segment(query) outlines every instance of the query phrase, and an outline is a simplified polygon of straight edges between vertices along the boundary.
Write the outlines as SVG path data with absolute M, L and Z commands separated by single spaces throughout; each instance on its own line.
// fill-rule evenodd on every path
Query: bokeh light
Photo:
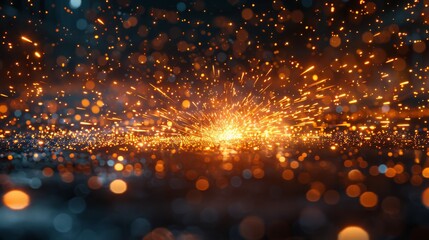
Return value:
M 27 208 L 30 203 L 30 198 L 28 194 L 20 190 L 13 190 L 6 192 L 3 196 L 3 202 L 5 206 L 13 210 L 21 210 Z
M 120 194 L 124 193 L 127 189 L 127 183 L 121 179 L 116 179 L 112 181 L 109 186 L 111 192 L 116 194 Z
M 338 235 L 338 240 L 370 240 L 369 235 L 363 228 L 356 226 L 349 226 L 340 231 Z
M 422 193 L 421 198 L 423 205 L 427 208 L 429 208 L 429 188 L 426 188 Z
M 245 239 L 252 240 L 256 239 L 260 239 L 264 236 L 265 232 L 265 225 L 263 221 L 263 220 L 256 216 L 248 216 L 241 221 L 239 227 L 240 235 Z
M 362 206 L 369 208 L 374 207 L 377 205 L 378 201 L 378 197 L 375 193 L 371 192 L 364 192 L 360 197 L 360 199 L 359 199 Z

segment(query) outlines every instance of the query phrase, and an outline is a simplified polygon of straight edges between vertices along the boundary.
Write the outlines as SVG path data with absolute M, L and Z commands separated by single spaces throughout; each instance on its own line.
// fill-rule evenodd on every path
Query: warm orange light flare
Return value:
M 3 195 L 3 201 L 4 205 L 13 210 L 21 210 L 27 207 L 30 203 L 30 198 L 28 194 L 20 190 L 12 190 Z
M 109 186 L 111 191 L 112 192 L 116 194 L 120 194 L 124 193 L 127 189 L 127 183 L 124 181 L 120 179 L 115 179 L 117 180 L 112 181 Z
M 350 226 L 345 228 L 338 234 L 338 240 L 369 240 L 369 236 L 367 232 L 363 229 L 360 227 L 354 226 Z

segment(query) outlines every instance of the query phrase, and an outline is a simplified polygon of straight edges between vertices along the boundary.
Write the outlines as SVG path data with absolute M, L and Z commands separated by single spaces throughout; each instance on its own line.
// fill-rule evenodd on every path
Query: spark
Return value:
M 105 24 L 102 19 L 98 18 L 97 17 L 97 22 L 101 24 L 101 25 L 105 25 Z
M 173 99 L 169 97 L 166 93 L 159 88 L 155 86 L 152 84 L 149 85 L 151 86 L 157 91 L 163 95 L 163 96 L 172 101 L 174 101 Z
M 311 66 L 304 71 L 300 74 L 301 76 L 311 71 L 315 68 L 314 64 L 313 66 Z
M 30 39 L 24 36 L 21 36 L 21 39 L 26 42 L 32 43 L 34 42 Z

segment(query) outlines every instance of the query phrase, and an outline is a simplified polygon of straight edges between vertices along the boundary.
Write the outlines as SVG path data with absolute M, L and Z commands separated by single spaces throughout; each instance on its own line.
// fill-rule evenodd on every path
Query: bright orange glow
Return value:
M 429 188 L 427 188 L 423 191 L 422 196 L 423 197 L 421 197 L 423 205 L 427 208 L 429 208 Z
M 100 112 L 100 108 L 96 105 L 92 106 L 91 109 L 92 113 L 97 114 Z
M 429 168 L 427 167 L 428 168 L 424 168 L 422 172 L 422 176 L 425 178 L 429 178 Z
M 364 192 L 360 197 L 360 199 L 359 199 L 362 206 L 369 208 L 374 207 L 377 205 L 378 201 L 378 197 L 375 193 L 371 192 Z
M 117 163 L 114 165 L 114 169 L 117 171 L 122 171 L 124 169 L 124 165 L 121 163 Z
M 12 190 L 3 195 L 3 201 L 4 205 L 13 210 L 21 210 L 27 207 L 30 203 L 30 198 L 28 194 L 20 190 Z
M 190 108 L 191 104 L 192 103 L 188 100 L 184 100 L 182 103 L 182 107 L 186 109 L 189 108 Z
M 242 134 L 239 130 L 238 126 L 229 125 L 219 129 L 210 129 L 213 131 L 206 134 L 213 137 L 216 141 L 229 141 L 238 139 L 242 138 Z
M 88 107 L 90 105 L 90 101 L 87 99 L 83 99 L 82 98 L 81 103 L 83 107 Z
M 5 105 L 0 105 L 0 113 L 6 113 L 8 111 L 8 107 Z
M 360 227 L 354 226 L 350 226 L 345 228 L 338 234 L 338 240 L 369 240 L 369 236 L 367 232 L 363 229 Z
M 109 186 L 111 191 L 112 192 L 116 194 L 120 194 L 124 193 L 127 189 L 127 185 L 126 182 L 120 179 L 115 179 L 117 180 L 112 181 Z

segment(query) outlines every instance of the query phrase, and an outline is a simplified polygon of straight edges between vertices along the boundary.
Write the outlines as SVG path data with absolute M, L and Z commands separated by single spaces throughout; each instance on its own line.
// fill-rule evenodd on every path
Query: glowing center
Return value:
M 242 133 L 236 128 L 230 127 L 226 127 L 213 136 L 216 137 L 214 138 L 220 141 L 229 141 L 238 139 L 242 138 Z

